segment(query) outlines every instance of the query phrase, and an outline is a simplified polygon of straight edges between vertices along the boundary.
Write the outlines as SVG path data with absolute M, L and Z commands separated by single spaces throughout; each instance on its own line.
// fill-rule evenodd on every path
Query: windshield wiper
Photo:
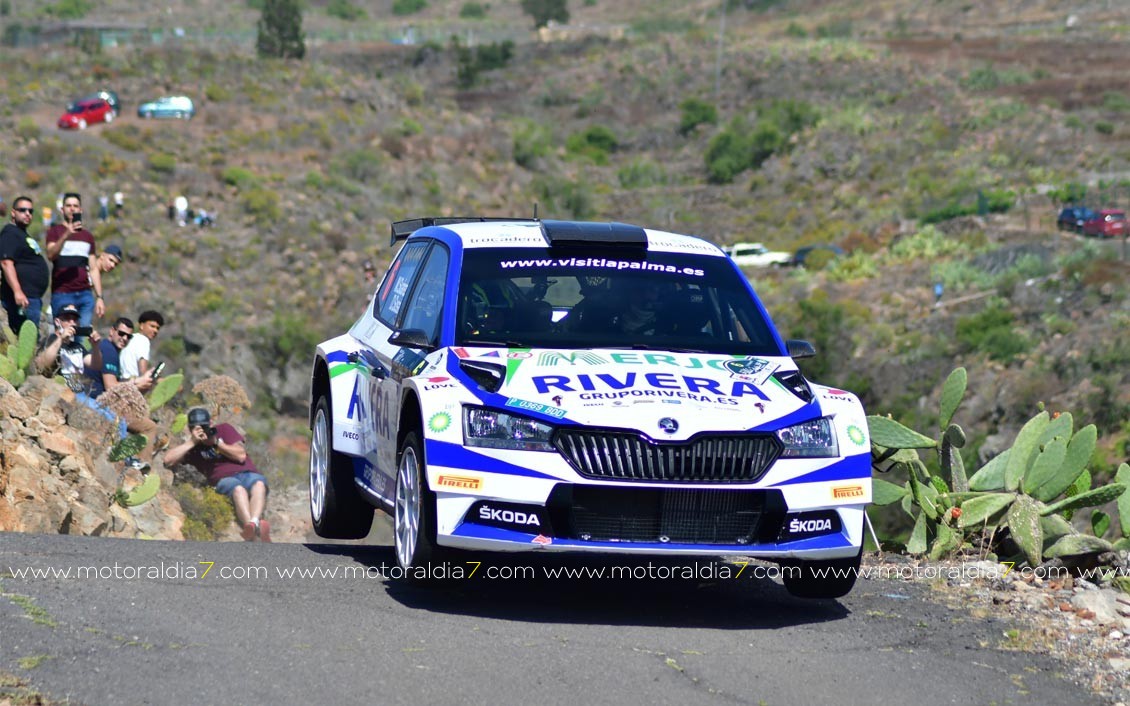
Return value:
M 532 347 L 520 342 L 510 341 L 498 341 L 474 339 L 462 342 L 458 345 L 467 346 L 495 347 L 516 348 L 527 348 Z
M 630 349 L 637 350 L 658 350 L 676 353 L 693 353 L 706 354 L 711 352 L 703 349 L 685 348 L 680 348 L 664 346 L 655 346 L 647 344 L 632 344 Z

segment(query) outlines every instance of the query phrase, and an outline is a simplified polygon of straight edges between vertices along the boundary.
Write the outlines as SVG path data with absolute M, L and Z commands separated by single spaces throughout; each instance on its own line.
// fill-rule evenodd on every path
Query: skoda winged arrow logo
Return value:
M 678 422 L 674 419 L 670 417 L 664 417 L 659 420 L 658 425 L 661 430 L 668 434 L 673 434 L 678 431 L 679 426 Z

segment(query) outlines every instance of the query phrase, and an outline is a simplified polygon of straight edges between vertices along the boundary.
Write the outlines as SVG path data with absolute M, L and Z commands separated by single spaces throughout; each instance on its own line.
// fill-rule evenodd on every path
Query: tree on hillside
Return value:
M 305 52 L 305 43 L 302 28 L 302 13 L 300 0 L 264 0 L 258 25 L 257 52 L 260 57 L 303 59 Z
M 521 6 L 524 12 L 532 17 L 535 23 L 535 28 L 539 29 L 546 26 L 551 20 L 563 24 L 568 23 L 570 17 L 567 7 L 567 0 L 521 0 Z

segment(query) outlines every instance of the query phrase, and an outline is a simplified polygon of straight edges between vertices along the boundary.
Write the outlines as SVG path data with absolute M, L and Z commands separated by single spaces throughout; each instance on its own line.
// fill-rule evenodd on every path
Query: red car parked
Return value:
M 88 100 L 81 100 L 71 105 L 66 112 L 58 119 L 57 126 L 62 129 L 84 129 L 90 124 L 100 122 L 110 122 L 114 119 L 115 114 L 109 103 L 102 99 L 92 99 Z
M 1096 216 L 1084 222 L 1082 228 L 1083 235 L 1095 236 L 1107 238 L 1123 236 L 1127 234 L 1127 224 L 1125 211 L 1118 209 L 1101 209 Z

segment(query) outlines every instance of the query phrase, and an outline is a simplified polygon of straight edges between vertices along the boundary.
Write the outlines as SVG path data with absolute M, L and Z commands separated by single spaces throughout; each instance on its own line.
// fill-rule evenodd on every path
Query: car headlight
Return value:
M 824 417 L 781 429 L 775 432 L 784 446 L 781 458 L 814 458 L 835 457 L 839 455 L 835 431 L 830 417 Z
M 464 438 L 465 445 L 489 448 L 534 451 L 555 451 L 549 440 L 554 430 L 552 426 L 528 418 L 479 407 L 465 406 L 463 412 Z

